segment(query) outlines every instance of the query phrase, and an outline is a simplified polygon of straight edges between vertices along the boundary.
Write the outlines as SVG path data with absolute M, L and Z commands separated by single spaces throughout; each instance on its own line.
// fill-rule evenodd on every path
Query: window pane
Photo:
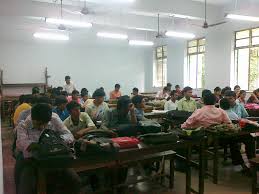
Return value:
M 249 38 L 245 39 L 237 40 L 236 42 L 236 47 L 250 46 L 249 45 Z
M 257 29 L 253 29 L 252 32 L 252 36 L 259 36 L 259 28 L 255 28 Z
M 198 57 L 198 65 L 197 80 L 197 88 L 203 88 L 205 84 L 205 55 L 203 54 L 199 54 Z
M 162 47 L 157 47 L 156 53 L 157 52 L 158 53 L 162 53 Z
M 205 52 L 205 46 L 200 46 L 199 48 L 199 52 Z
M 194 41 L 189 41 L 188 43 L 188 47 L 193 47 L 197 46 L 197 40 L 192 40 Z
M 255 37 L 253 38 L 252 39 L 252 45 L 259 45 L 259 37 Z
M 249 36 L 249 30 L 244 30 L 246 31 L 241 31 L 236 33 L 236 39 L 248 38 Z
M 199 45 L 202 46 L 200 45 L 205 45 L 205 39 L 201 39 L 200 41 L 199 39 Z
M 246 49 L 239 49 L 237 53 L 237 79 L 238 77 L 237 83 L 242 89 L 247 90 L 248 90 L 248 85 L 249 63 L 249 48 L 244 48 Z
M 197 65 L 197 55 L 190 55 L 189 58 L 189 75 L 190 87 L 196 88 L 196 82 L 197 68 L 196 63 Z
M 258 84 L 259 78 L 258 80 L 259 72 L 258 74 L 259 66 L 259 59 L 258 55 L 259 47 L 254 48 L 250 49 L 250 71 L 249 76 L 250 74 L 249 79 L 249 90 L 251 90 L 251 91 L 256 89 L 257 87 L 258 89 Z
M 167 46 L 163 46 L 163 54 L 165 58 L 167 55 Z
M 155 57 L 159 58 L 157 59 L 162 58 L 162 52 L 157 52 L 157 56 Z
M 188 52 L 191 53 L 196 53 L 197 51 L 197 47 L 192 47 L 188 49 Z

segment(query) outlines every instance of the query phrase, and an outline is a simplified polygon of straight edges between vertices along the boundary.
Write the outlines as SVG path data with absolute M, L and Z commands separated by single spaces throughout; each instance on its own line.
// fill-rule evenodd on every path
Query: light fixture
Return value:
M 37 32 L 32 35 L 36 38 L 48 40 L 52 40 L 65 41 L 69 40 L 69 36 L 64 34 L 59 33 L 55 33 L 41 32 Z
M 167 36 L 172 37 L 184 38 L 187 39 L 191 39 L 195 38 L 195 35 L 191 33 L 181 32 L 172 31 L 168 31 L 164 34 Z
M 50 18 L 46 18 L 46 23 L 55 24 L 69 26 L 83 28 L 88 28 L 92 27 L 92 23 L 84 22 L 77 21 L 67 20 L 62 19 Z
M 228 14 L 227 13 L 226 18 L 235 20 L 250 21 L 255 22 L 259 22 L 259 17 L 250 16 L 240 15 L 232 14 Z
M 107 38 L 117 39 L 121 39 L 124 40 L 128 38 L 128 36 L 124 34 L 113 33 L 103 32 L 99 32 L 98 31 L 97 36 Z
M 134 40 L 129 40 L 129 45 L 136 46 L 152 46 L 155 44 L 153 42 L 149 41 Z

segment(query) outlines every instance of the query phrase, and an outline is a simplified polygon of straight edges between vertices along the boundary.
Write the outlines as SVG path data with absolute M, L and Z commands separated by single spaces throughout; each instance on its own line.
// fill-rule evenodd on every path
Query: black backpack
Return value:
M 157 122 L 153 120 L 145 120 L 143 121 L 139 121 L 138 125 L 138 129 L 141 134 L 156 133 L 162 132 L 161 131 L 161 125 Z
M 177 135 L 175 134 L 177 133 L 166 133 L 162 132 L 160 133 L 152 133 L 139 136 L 139 139 L 146 144 L 151 144 L 155 145 L 157 144 L 161 144 L 176 143 L 179 139 Z
M 178 125 L 179 125 L 185 122 L 192 114 L 192 112 L 183 111 L 173 110 L 168 112 L 167 111 L 166 118 L 170 120 L 175 121 L 175 124 Z

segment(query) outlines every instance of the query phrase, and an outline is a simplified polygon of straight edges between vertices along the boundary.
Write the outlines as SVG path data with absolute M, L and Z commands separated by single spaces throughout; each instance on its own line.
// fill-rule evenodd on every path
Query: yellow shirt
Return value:
M 25 110 L 31 109 L 31 107 L 28 103 L 24 103 L 20 105 L 16 108 L 16 109 L 14 113 L 13 122 L 14 120 L 14 124 L 15 126 L 19 123 L 17 123 L 20 113 Z
M 178 102 L 177 107 L 179 111 L 183 111 L 194 112 L 197 108 L 195 100 L 192 98 L 189 99 L 191 100 L 187 100 L 185 97 L 183 98 Z

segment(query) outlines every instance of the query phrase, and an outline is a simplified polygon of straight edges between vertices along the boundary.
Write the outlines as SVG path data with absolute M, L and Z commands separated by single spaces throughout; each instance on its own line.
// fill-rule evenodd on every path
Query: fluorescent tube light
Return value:
M 167 36 L 171 37 L 175 37 L 182 38 L 191 39 L 195 38 L 195 35 L 191 33 L 180 32 L 172 31 L 168 31 L 164 34 Z
M 54 33 L 38 32 L 37 32 L 32 35 L 36 38 L 48 40 L 56 40 L 65 41 L 69 40 L 69 36 L 65 35 L 66 34 Z
M 46 18 L 46 22 L 52 24 L 61 24 L 74 27 L 84 28 L 88 28 L 92 27 L 92 23 L 84 22 L 77 21 L 67 20 L 62 19 L 50 18 Z
M 155 44 L 153 42 L 149 41 L 134 40 L 129 40 L 129 45 L 136 46 L 152 46 Z
M 103 32 L 99 32 L 98 31 L 97 36 L 107 38 L 117 39 L 121 39 L 124 40 L 128 38 L 128 36 L 124 34 L 111 33 Z
M 226 17 L 226 18 L 236 20 L 248 21 L 257 22 L 259 21 L 259 17 L 248 16 L 242 15 L 231 14 L 227 14 Z

